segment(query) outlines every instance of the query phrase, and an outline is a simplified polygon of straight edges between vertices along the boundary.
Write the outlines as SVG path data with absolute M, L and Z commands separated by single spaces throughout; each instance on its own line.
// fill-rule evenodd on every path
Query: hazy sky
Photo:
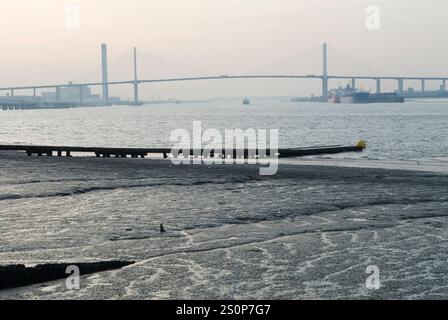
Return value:
M 389 74 L 426 75 L 448 75 L 448 45 L 445 40 L 448 27 L 448 1 L 444 0 L 202 0 L 16 0 L 2 0 L 0 15 L 0 37 L 2 41 L 0 67 L 0 86 L 59 82 L 82 78 L 92 73 L 93 81 L 99 80 L 99 47 L 102 42 L 108 43 L 111 63 L 135 46 L 141 50 L 179 63 L 205 73 L 220 74 L 247 73 L 319 46 L 324 41 L 377 69 Z M 242 95 L 241 85 L 227 83 L 218 85 L 180 85 L 177 94 L 175 86 L 151 89 L 153 94 L 167 95 L 168 90 L 173 90 L 172 96 L 198 97 L 207 89 L 209 95 Z M 303 94 L 319 88 L 319 83 L 303 82 L 273 85 L 265 83 L 252 83 L 248 88 L 248 95 L 266 93 L 266 88 L 270 88 L 273 94 Z M 380 8 L 380 30 L 369 30 L 366 26 L 366 8 L 371 4 Z M 346 62 L 336 64 L 330 57 L 330 71 L 350 69 Z M 79 29 L 70 9 L 74 6 L 80 8 Z M 321 57 L 314 54 L 317 74 Z M 129 77 L 116 72 L 111 78 Z M 295 62 L 294 67 L 302 69 L 301 63 Z M 363 70 L 359 66 L 360 75 L 371 70 Z M 301 69 L 289 73 L 303 73 Z M 295 92 L 294 86 L 302 88 Z M 436 83 L 427 85 L 436 87 Z

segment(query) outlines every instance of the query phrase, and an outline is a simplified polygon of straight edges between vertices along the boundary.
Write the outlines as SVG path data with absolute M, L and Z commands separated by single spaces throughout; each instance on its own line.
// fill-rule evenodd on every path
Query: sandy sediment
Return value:
M 0 291 L 0 299 L 23 298 L 54 299 L 74 298 L 91 299 L 200 299 L 231 298 L 242 299 L 443 298 L 448 296 L 447 264 L 448 174 L 431 171 L 409 171 L 392 169 L 340 167 L 329 165 L 281 165 L 275 176 L 260 176 L 258 166 L 240 165 L 204 165 L 174 166 L 169 161 L 133 159 L 29 158 L 22 155 L 7 153 L 0 155 L 1 166 L 0 185 L 0 265 L 35 264 L 97 263 L 103 261 L 136 261 L 131 266 L 82 276 L 80 290 L 67 290 L 64 279 Z M 366 288 L 366 268 L 373 265 L 380 270 L 380 290 Z M 159 233 L 160 222 L 164 225 L 167 233 Z

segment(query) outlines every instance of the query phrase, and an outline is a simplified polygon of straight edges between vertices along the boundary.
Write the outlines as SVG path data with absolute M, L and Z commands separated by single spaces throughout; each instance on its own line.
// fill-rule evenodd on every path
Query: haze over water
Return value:
M 240 100 L 213 101 L 204 103 L 147 105 L 143 106 L 122 106 L 43 110 L 0 111 L 0 144 L 31 144 L 87 146 L 134 147 L 147 147 L 172 146 L 170 139 L 170 132 L 178 127 L 192 131 L 193 121 L 202 121 L 202 129 L 215 128 L 224 134 L 224 129 L 243 129 L 252 128 L 279 129 L 279 147 L 296 147 L 339 144 L 351 145 L 358 139 L 365 139 L 369 145 L 365 152 L 338 155 L 334 157 L 394 160 L 425 160 L 448 161 L 448 102 L 439 100 L 413 101 L 402 104 L 340 105 L 317 103 L 285 103 L 276 98 L 252 100 L 251 106 L 242 106 Z

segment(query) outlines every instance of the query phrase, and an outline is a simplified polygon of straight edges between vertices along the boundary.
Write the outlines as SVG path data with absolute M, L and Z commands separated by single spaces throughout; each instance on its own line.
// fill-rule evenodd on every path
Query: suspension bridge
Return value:
M 84 87 L 102 86 L 102 102 L 106 105 L 110 104 L 109 95 L 109 87 L 117 85 L 129 85 L 133 87 L 133 103 L 136 105 L 140 104 L 139 93 L 139 86 L 146 83 L 157 83 L 218 80 L 247 79 L 313 79 L 321 81 L 322 86 L 321 97 L 322 101 L 328 101 L 329 84 L 329 80 L 333 79 L 348 80 L 352 88 L 356 88 L 356 80 L 373 80 L 376 84 L 376 93 L 382 93 L 382 80 L 392 80 L 397 82 L 396 91 L 399 96 L 406 97 L 444 97 L 448 96 L 446 89 L 446 82 L 448 77 L 441 77 L 437 76 L 433 77 L 411 76 L 388 76 L 368 75 L 364 76 L 354 75 L 337 75 L 328 73 L 328 64 L 327 43 L 322 44 L 322 74 L 270 74 L 238 75 L 201 76 L 179 77 L 167 77 L 151 79 L 138 79 L 137 51 L 134 47 L 133 54 L 134 78 L 129 80 L 117 81 L 108 81 L 108 63 L 107 48 L 106 44 L 102 44 L 101 48 L 102 66 L 102 81 L 81 83 L 36 85 L 26 86 L 0 87 L 0 92 L 7 91 L 9 95 L 4 99 L 0 100 L 0 105 L 4 109 L 17 107 L 20 108 L 31 108 L 37 104 L 32 98 L 37 98 L 37 91 L 43 89 L 54 89 L 55 93 L 55 98 L 54 105 L 59 106 L 66 106 L 67 104 L 61 97 L 61 89 L 69 87 L 74 88 L 78 88 L 78 104 L 84 104 Z M 404 91 L 404 85 L 405 81 L 420 81 L 422 90 L 415 92 Z M 33 94 L 27 101 L 17 101 L 14 97 L 18 90 L 32 90 Z M 426 91 L 426 81 L 440 81 L 440 90 L 436 91 Z

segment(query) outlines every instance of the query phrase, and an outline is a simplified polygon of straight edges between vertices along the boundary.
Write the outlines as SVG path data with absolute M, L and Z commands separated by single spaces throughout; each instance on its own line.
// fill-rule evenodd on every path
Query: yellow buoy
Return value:
M 363 140 L 357 140 L 355 144 L 356 144 L 356 147 L 363 149 L 367 148 L 365 147 L 367 146 L 365 141 Z

